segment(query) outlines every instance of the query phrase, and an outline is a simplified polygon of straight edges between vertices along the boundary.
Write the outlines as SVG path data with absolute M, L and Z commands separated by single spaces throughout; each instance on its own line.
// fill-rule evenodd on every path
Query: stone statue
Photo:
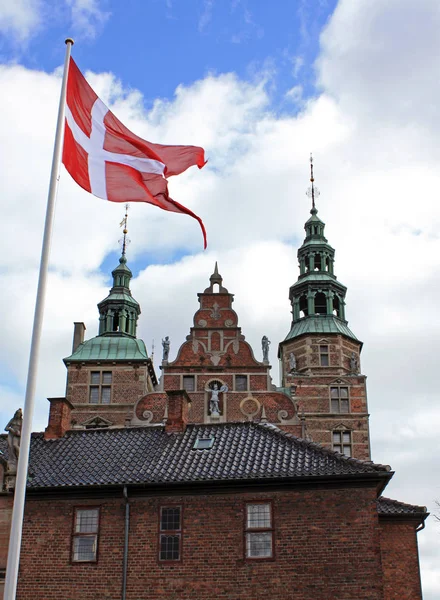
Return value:
M 356 373 L 358 372 L 358 361 L 354 352 L 352 352 L 350 360 L 350 368 L 351 372 Z
M 218 383 L 215 383 L 211 391 L 211 395 L 209 407 L 209 412 L 212 417 L 220 417 L 219 397 L 219 393 L 224 393 L 228 391 L 228 385 L 222 385 L 219 390 Z
M 165 339 L 162 339 L 163 352 L 162 361 L 164 362 L 168 362 L 169 353 L 170 347 L 170 343 L 169 336 L 165 336 Z
M 16 472 L 17 464 L 19 456 L 21 435 L 22 423 L 23 417 L 21 408 L 16 411 L 16 412 L 5 428 L 8 433 L 8 470 L 11 472 Z
M 264 362 L 269 362 L 268 356 L 269 350 L 270 340 L 264 335 L 262 339 L 263 363 Z
M 296 371 L 297 364 L 295 356 L 293 352 L 290 352 L 289 357 L 289 368 L 291 373 L 297 372 Z
M 217 384 L 214 384 L 214 386 L 211 393 L 210 406 L 210 415 L 216 417 L 220 416 L 219 405 L 219 389 Z

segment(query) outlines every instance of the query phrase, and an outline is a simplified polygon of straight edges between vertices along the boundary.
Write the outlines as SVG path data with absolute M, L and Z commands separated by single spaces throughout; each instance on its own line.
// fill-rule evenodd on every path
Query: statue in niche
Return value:
M 220 417 L 219 393 L 224 393 L 228 391 L 228 386 L 224 385 L 219 389 L 218 385 L 219 384 L 215 383 L 211 391 L 211 395 L 209 407 L 209 412 L 211 417 Z
M 269 350 L 270 340 L 264 335 L 262 339 L 262 344 L 263 358 L 263 362 L 269 362 L 268 356 Z
M 350 360 L 350 368 L 351 372 L 356 373 L 358 373 L 358 361 L 355 353 L 353 352 L 352 352 Z
M 297 364 L 295 356 L 293 352 L 290 352 L 289 357 L 289 368 L 291 373 L 295 373 L 296 372 Z
M 23 417 L 21 407 L 14 414 L 13 418 L 9 422 L 5 428 L 8 433 L 8 470 L 11 472 L 16 472 L 17 465 L 19 456 L 21 435 Z
M 168 362 L 169 353 L 170 347 L 170 343 L 169 336 L 165 336 L 165 339 L 162 339 L 163 352 L 162 361 L 164 362 Z

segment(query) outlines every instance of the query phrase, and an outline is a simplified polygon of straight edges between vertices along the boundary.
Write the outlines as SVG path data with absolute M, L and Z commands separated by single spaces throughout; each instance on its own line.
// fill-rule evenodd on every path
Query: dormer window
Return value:
M 213 437 L 208 437 L 204 438 L 197 438 L 194 444 L 193 449 L 200 450 L 207 450 L 211 448 L 214 444 L 215 438 Z

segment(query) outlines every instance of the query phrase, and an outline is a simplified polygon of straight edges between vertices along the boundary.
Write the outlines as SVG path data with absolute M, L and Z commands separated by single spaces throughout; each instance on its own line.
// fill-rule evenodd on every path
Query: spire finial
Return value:
M 314 214 L 318 213 L 315 205 L 315 198 L 319 197 L 320 193 L 318 188 L 314 186 L 314 182 L 313 159 L 312 152 L 310 155 L 310 179 L 311 185 L 307 190 L 306 194 L 312 201 L 312 208 L 310 212 Z
M 127 237 L 128 229 L 127 230 L 128 214 L 129 205 L 128 202 L 125 206 L 125 214 L 123 219 L 120 223 L 120 227 L 123 227 L 123 238 L 118 242 L 121 244 L 122 250 L 122 258 L 124 258 L 125 260 L 126 254 L 126 249 L 131 240 Z

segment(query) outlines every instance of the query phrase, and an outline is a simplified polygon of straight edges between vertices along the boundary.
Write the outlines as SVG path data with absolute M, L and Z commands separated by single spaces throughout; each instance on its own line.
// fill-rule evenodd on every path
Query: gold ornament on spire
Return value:
M 316 210 L 315 203 L 315 198 L 319 197 L 320 193 L 319 189 L 315 186 L 314 185 L 313 159 L 312 153 L 310 155 L 310 179 L 311 185 L 308 189 L 306 193 L 307 196 L 312 199 L 312 210 L 314 211 Z
M 128 215 L 129 204 L 127 203 L 125 206 L 125 213 L 124 217 L 120 223 L 120 227 L 123 227 L 123 238 L 119 240 L 119 243 L 122 247 L 122 255 L 124 258 L 126 254 L 126 250 L 127 246 L 131 241 L 127 236 L 128 231 L 127 227 Z

